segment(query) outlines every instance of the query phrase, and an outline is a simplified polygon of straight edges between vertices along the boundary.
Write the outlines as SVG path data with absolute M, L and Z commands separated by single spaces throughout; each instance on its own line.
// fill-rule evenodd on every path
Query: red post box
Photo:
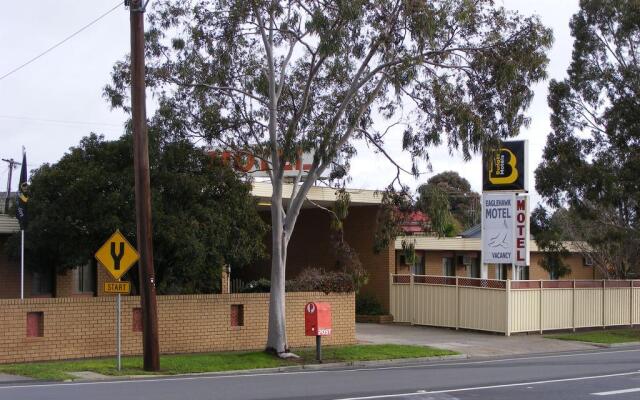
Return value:
M 332 329 L 332 323 L 331 306 L 329 303 L 311 302 L 305 305 L 305 332 L 306 336 L 326 336 L 331 335 Z

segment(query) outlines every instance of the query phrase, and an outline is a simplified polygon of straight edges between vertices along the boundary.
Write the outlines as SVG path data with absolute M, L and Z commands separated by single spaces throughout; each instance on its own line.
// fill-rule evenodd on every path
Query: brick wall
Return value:
M 363 266 L 367 270 L 369 278 L 367 284 L 361 289 L 361 293 L 374 296 L 387 311 L 389 306 L 389 276 L 395 269 L 395 252 L 392 246 L 377 254 L 373 250 L 374 239 L 378 206 L 351 206 L 347 218 L 344 223 L 345 240 L 355 249 L 359 256 Z M 302 209 L 288 247 L 286 278 L 290 279 L 295 278 L 305 267 L 313 267 L 331 270 L 336 269 L 336 261 L 331 250 L 330 237 L 330 224 L 332 216 L 325 211 L 317 208 Z M 231 276 L 246 281 L 262 278 L 269 279 L 271 266 L 269 258 L 246 267 L 241 270 L 235 270 L 231 266 Z M 271 238 L 268 232 L 265 242 L 267 250 L 271 250 Z M 270 223 L 268 214 L 261 213 L 266 222 Z
M 6 241 L 6 237 L 0 236 L 0 298 L 20 298 L 20 267 L 18 263 L 9 260 L 4 249 Z
M 3 333 L 0 337 L 0 363 L 110 356 L 115 354 L 115 299 L 111 297 L 80 298 L 68 298 L 9 300 L 0 300 L 0 317 Z M 268 321 L 268 294 L 232 294 L 228 295 L 204 295 L 158 296 L 160 347 L 162 354 L 263 349 L 266 342 Z M 355 343 L 355 309 L 354 294 L 288 293 L 286 306 L 288 342 L 292 348 L 311 347 L 315 344 L 314 338 L 304 336 L 304 305 L 310 301 L 322 301 L 331 303 L 334 333 L 323 340 L 327 345 L 348 344 Z M 123 354 L 129 355 L 142 353 L 141 333 L 134 331 L 134 308 L 139 307 L 139 297 L 122 297 L 122 344 Z M 43 312 L 43 337 L 27 337 L 27 314 Z M 244 326 L 231 327 L 231 305 L 243 305 Z
M 564 261 L 572 268 L 570 273 L 562 277 L 563 280 L 569 280 L 576 279 L 581 280 L 602 279 L 602 275 L 594 266 L 584 266 L 581 254 L 570 254 Z M 425 251 L 417 250 L 424 254 L 426 275 L 434 275 L 439 276 L 443 274 L 442 260 L 446 257 L 453 257 L 459 255 L 464 255 L 477 254 L 477 252 L 458 252 L 437 250 L 429 251 Z M 544 254 L 537 252 L 532 252 L 530 261 L 529 276 L 529 280 L 545 280 L 549 279 L 549 275 L 547 271 L 543 269 L 539 263 Z M 410 274 L 409 266 L 400 264 L 400 258 L 401 250 L 396 250 L 396 260 L 397 264 L 396 273 L 401 274 Z M 488 279 L 496 279 L 496 270 L 495 265 L 491 264 L 488 267 Z M 462 277 L 468 276 L 468 272 L 463 266 L 456 266 L 456 275 Z M 507 278 L 512 280 L 511 270 L 509 268 Z
M 349 207 L 349 214 L 347 219 L 344 224 L 345 239 L 357 252 L 364 268 L 368 271 L 368 283 L 362 287 L 360 291 L 363 295 L 367 295 L 375 297 L 381 304 L 386 313 L 389 309 L 390 287 L 390 275 L 395 269 L 395 253 L 393 240 L 389 247 L 376 254 L 373 248 L 375 234 L 377 226 L 377 218 L 378 206 Z
M 0 236 L 0 298 L 20 298 L 20 263 L 18 262 L 9 260 L 4 247 L 8 236 Z M 32 277 L 28 270 L 25 273 L 25 297 L 31 297 L 31 279 Z
M 570 273 L 562 277 L 563 280 L 568 279 L 587 280 L 598 279 L 602 279 L 603 277 L 597 267 L 584 265 L 582 254 L 572 254 L 564 260 L 571 269 Z M 544 280 L 549 279 L 549 273 L 541 267 L 539 263 L 543 256 L 543 253 L 531 253 L 530 268 L 530 280 L 536 280 L 540 279 Z

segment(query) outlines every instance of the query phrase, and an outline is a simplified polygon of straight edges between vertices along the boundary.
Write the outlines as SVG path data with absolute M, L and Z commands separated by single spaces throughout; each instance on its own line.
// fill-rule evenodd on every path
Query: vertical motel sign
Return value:
M 515 209 L 514 213 L 515 217 L 515 236 L 514 251 L 514 265 L 519 266 L 528 266 L 530 263 L 529 238 L 530 240 L 529 213 L 529 196 L 526 194 L 515 194 Z

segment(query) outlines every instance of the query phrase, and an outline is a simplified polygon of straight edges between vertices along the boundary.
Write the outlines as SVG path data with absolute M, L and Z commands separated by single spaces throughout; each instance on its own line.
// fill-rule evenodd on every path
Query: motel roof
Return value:
M 443 237 L 439 238 L 434 236 L 401 236 L 396 238 L 395 245 L 395 250 L 401 250 L 403 239 L 415 243 L 416 250 L 470 251 L 481 251 L 481 241 L 480 237 Z M 580 252 L 579 247 L 573 242 L 565 242 L 565 245 L 570 252 Z M 543 251 L 537 245 L 536 240 L 530 240 L 529 248 L 531 252 L 539 252 Z
M 351 189 L 347 188 L 346 191 L 350 196 L 350 203 L 352 206 L 375 205 L 381 204 L 382 198 L 382 192 L 373 190 L 361 189 Z M 310 200 L 324 205 L 335 202 L 337 198 L 337 192 L 334 188 L 318 186 L 313 186 L 310 190 L 307 197 Z M 269 202 L 272 194 L 272 187 L 270 182 L 253 182 L 252 195 L 265 202 Z M 283 195 L 284 199 L 290 199 L 293 186 L 292 184 L 283 184 Z
M 395 247 L 396 250 L 402 250 L 402 241 L 406 239 L 407 240 L 415 243 L 415 250 L 433 250 L 456 251 L 481 251 L 481 241 L 479 237 L 468 238 L 462 237 L 443 237 L 439 238 L 434 236 L 405 236 L 396 238 Z M 536 252 L 540 251 L 535 241 L 531 239 L 530 244 L 530 251 Z

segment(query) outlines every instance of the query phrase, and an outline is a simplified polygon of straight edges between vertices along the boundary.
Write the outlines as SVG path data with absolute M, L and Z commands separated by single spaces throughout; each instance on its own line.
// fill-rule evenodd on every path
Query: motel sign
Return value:
M 502 192 L 500 193 L 484 193 L 482 200 L 482 262 L 486 264 L 512 264 L 518 266 L 528 266 L 530 261 L 529 252 L 529 202 L 528 195 L 524 193 Z

